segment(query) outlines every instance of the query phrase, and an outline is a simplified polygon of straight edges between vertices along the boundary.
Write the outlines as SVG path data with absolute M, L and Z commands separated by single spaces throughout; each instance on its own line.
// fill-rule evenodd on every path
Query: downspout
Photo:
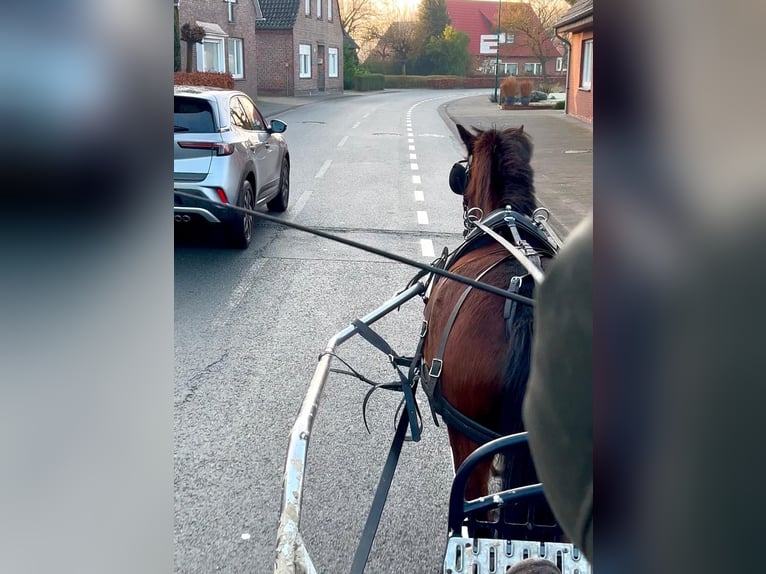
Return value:
M 557 29 L 554 29 L 554 33 L 556 38 L 566 45 L 566 60 L 567 70 L 565 84 L 565 109 L 564 107 L 565 115 L 568 111 L 569 85 L 570 81 L 571 59 L 571 43 L 563 37 L 559 35 Z

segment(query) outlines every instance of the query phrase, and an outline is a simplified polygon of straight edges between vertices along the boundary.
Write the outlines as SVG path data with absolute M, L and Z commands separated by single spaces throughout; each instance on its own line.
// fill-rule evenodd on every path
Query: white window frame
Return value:
M 513 33 L 506 33 L 504 38 L 504 43 L 507 44 L 513 44 L 515 41 L 515 34 Z
M 228 4 L 227 8 L 228 16 L 228 22 L 232 23 L 236 21 L 235 17 L 234 6 L 237 2 L 237 0 L 223 0 Z
M 316 8 L 317 16 L 316 14 L 317 19 L 321 19 L 322 15 L 322 0 L 316 0 Z
M 224 37 L 218 36 L 206 35 L 202 42 L 196 45 L 197 67 L 197 71 L 204 72 L 226 72 L 226 61 L 227 57 L 225 53 L 224 44 Z M 205 69 L 204 48 L 205 44 L 213 44 L 217 45 L 217 51 L 218 69 Z
M 590 90 L 592 85 L 593 43 L 593 39 L 583 41 L 582 46 L 582 54 L 580 76 L 580 89 L 586 90 Z
M 244 51 L 244 40 L 241 38 L 229 38 L 227 42 L 227 61 L 228 71 L 231 75 L 233 79 L 244 79 L 244 63 L 243 59 Z M 238 49 L 234 53 L 231 49 L 238 45 Z M 234 57 L 234 65 L 232 65 L 232 54 Z
M 556 71 L 559 72 L 563 71 L 563 57 L 557 57 L 556 60 Z
M 504 74 L 507 75 L 517 76 L 518 74 L 518 63 L 503 63 L 504 68 L 503 69 Z
M 333 16 L 332 7 L 334 0 L 328 0 L 327 3 L 327 19 L 328 21 L 332 21 Z
M 532 70 L 531 75 L 542 75 L 542 64 L 538 62 L 534 62 L 530 63 L 525 61 L 524 66 L 524 72 L 526 76 L 528 74 L 527 69 L 528 66 L 532 66 Z
M 299 46 L 299 78 L 311 78 L 311 45 L 301 44 Z
M 339 74 L 338 67 L 339 69 L 339 63 L 338 48 L 334 48 L 330 47 L 332 48 L 328 48 L 328 77 L 333 78 L 337 78 Z
M 304 5 L 304 9 L 306 17 L 311 15 L 311 0 L 305 0 Z

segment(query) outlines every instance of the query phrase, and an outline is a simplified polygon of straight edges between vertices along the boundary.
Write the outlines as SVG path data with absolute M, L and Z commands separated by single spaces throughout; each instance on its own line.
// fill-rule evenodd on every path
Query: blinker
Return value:
M 466 167 L 468 160 L 461 160 L 461 161 L 454 163 L 449 174 L 449 184 L 452 191 L 457 194 L 462 196 L 465 193 L 468 182 L 468 170 Z

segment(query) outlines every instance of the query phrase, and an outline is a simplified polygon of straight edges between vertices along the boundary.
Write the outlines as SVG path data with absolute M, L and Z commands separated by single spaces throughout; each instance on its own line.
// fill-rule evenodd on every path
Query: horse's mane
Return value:
M 531 138 L 524 132 L 523 128 L 508 128 L 501 131 L 494 128 L 484 131 L 473 128 L 477 132 L 472 151 L 470 179 L 468 194 L 474 198 L 472 204 L 490 206 L 493 210 L 509 205 L 516 211 L 529 216 L 537 208 L 533 178 L 534 174 L 530 163 L 533 149 Z

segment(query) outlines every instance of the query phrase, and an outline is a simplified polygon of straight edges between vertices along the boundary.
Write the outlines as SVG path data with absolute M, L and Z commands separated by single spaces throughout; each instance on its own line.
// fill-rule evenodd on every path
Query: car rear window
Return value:
M 212 133 L 216 132 L 213 115 L 209 102 L 201 99 L 175 96 L 174 101 L 174 132 Z

